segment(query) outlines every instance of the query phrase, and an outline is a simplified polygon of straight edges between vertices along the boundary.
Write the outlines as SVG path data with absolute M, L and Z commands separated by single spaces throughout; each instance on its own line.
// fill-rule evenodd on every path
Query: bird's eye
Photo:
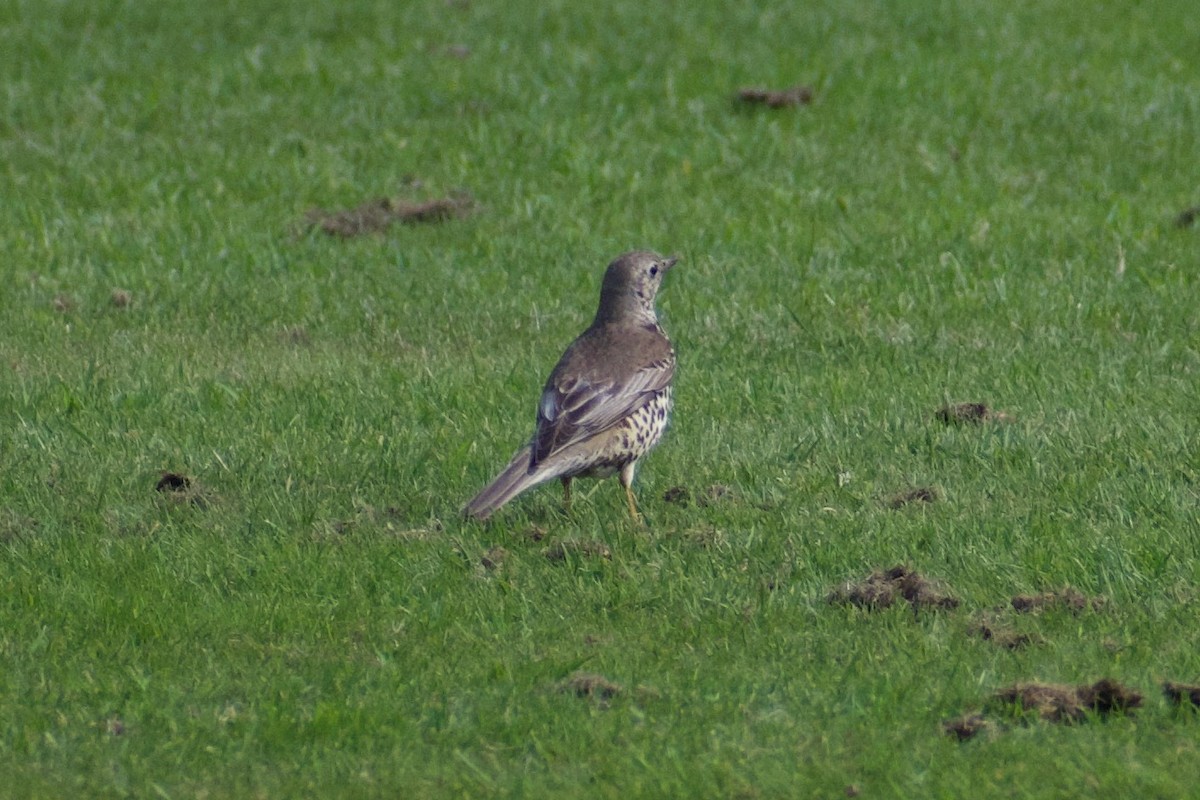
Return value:
M 658 270 L 658 267 L 659 266 L 655 265 L 651 267 L 649 271 L 651 276 L 653 276 L 657 274 Z

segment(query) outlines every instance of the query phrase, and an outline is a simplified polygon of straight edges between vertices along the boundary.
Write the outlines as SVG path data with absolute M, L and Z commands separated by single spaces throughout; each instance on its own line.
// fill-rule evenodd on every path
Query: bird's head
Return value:
M 678 261 L 677 257 L 665 257 L 650 251 L 632 251 L 622 255 L 609 264 L 603 280 L 597 322 L 607 322 L 645 318 L 652 322 L 656 319 L 655 300 L 664 276 Z

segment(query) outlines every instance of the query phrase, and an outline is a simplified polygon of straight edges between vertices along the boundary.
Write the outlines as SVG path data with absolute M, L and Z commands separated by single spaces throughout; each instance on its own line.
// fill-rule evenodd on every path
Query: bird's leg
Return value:
M 637 507 L 633 493 L 630 487 L 626 485 L 625 489 L 631 515 L 634 521 L 640 524 L 644 524 L 644 521 Z
M 560 478 L 563 486 L 564 497 L 563 501 L 564 511 L 569 514 L 571 506 L 571 493 L 570 489 L 572 478 L 568 476 Z
M 638 510 L 635 498 L 631 488 L 636 462 L 631 462 L 621 469 L 619 476 L 620 483 L 624 487 L 631 516 L 636 523 L 640 524 L 644 524 L 644 520 Z

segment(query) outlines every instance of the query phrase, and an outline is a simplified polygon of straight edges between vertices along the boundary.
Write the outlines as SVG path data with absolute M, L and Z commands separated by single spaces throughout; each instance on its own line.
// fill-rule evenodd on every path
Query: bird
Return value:
M 655 303 L 663 278 L 679 259 L 637 249 L 619 256 L 608 265 L 602 283 L 598 308 L 591 325 L 569 345 L 546 381 L 537 407 L 535 432 L 529 442 L 515 454 L 506 467 L 462 509 L 465 517 L 484 520 L 523 491 L 556 478 L 563 482 L 564 508 L 570 511 L 572 479 L 579 477 L 605 478 L 617 474 L 624 489 L 630 514 L 636 523 L 643 522 L 631 487 L 638 461 L 659 442 L 667 426 L 672 406 L 672 382 L 676 367 L 675 351 L 658 320 Z

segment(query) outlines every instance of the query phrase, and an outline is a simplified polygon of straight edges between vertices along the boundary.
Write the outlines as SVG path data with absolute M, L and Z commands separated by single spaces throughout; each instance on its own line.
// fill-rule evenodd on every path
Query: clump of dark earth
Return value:
M 1187 228 L 1193 225 L 1200 216 L 1200 206 L 1195 206 L 1183 210 L 1175 217 L 1175 225 L 1179 228 Z
M 1012 608 L 1019 613 L 1029 613 L 1050 608 L 1064 608 L 1074 613 L 1081 613 L 1088 610 L 1098 610 L 1103 607 L 1106 601 L 1102 596 L 1088 596 L 1068 585 L 1059 591 L 1051 591 L 1033 595 L 1018 595 L 1013 597 L 1011 601 Z
M 1009 422 L 1013 420 L 1010 414 L 989 408 L 985 403 L 958 403 L 944 405 L 935 412 L 935 417 L 945 424 L 951 425 L 972 424 L 981 424 L 985 422 Z
M 1015 631 L 992 620 L 986 618 L 980 620 L 971 626 L 969 633 L 1004 649 L 1015 650 L 1041 642 L 1038 638 L 1032 635 Z
M 197 482 L 185 475 L 179 473 L 164 471 L 155 486 L 155 490 L 174 503 L 189 503 L 199 508 L 206 508 L 209 504 L 211 499 L 208 494 Z
M 608 700 L 622 692 L 623 688 L 619 685 L 596 673 L 589 673 L 579 671 L 571 674 L 560 686 L 560 691 L 572 693 L 581 698 Z
M 743 103 L 750 105 L 759 105 L 774 109 L 811 104 L 814 97 L 814 93 L 811 87 L 799 85 L 787 89 L 776 91 L 750 87 L 738 89 L 737 98 Z
M 887 507 L 896 510 L 914 503 L 934 503 L 940 499 L 940 494 L 935 487 L 917 487 L 889 497 L 886 502 Z
M 163 472 L 155 487 L 156 491 L 163 492 L 186 492 L 191 486 L 191 479 L 182 474 L 171 472 Z
M 685 486 L 674 486 L 667 490 L 663 495 L 664 502 L 679 505 L 686 508 L 691 503 L 691 493 Z
M 955 736 L 960 741 L 967 741 L 988 728 L 989 724 L 981 714 L 969 714 L 943 722 L 943 729 L 949 735 Z
M 542 526 L 536 525 L 532 525 L 522 532 L 522 537 L 536 543 L 542 541 L 548 533 L 548 529 Z
M 832 591 L 827 597 L 827 602 L 834 604 L 850 604 L 869 610 L 878 610 L 887 608 L 900 600 L 908 602 L 916 612 L 925 609 L 952 609 L 958 606 L 959 600 L 948 593 L 936 583 L 902 565 L 898 565 L 888 570 L 876 570 L 859 583 L 848 582 Z
M 701 494 L 698 501 L 699 505 L 703 507 L 707 507 L 718 504 L 731 501 L 735 499 L 735 494 L 732 488 L 723 484 L 713 484 L 705 489 Z
M 1200 685 L 1193 685 L 1167 681 L 1162 684 L 1162 689 L 1164 696 L 1168 701 L 1177 706 L 1183 706 L 1200 707 Z
M 1074 687 L 1062 685 L 1037 683 L 1020 683 L 1000 690 L 993 695 L 991 707 L 998 710 L 1008 707 L 1015 707 L 1024 712 L 1035 712 L 1039 718 L 1056 723 L 1073 723 L 1085 721 L 1089 710 L 1103 716 L 1117 713 L 1127 714 L 1142 705 L 1143 697 L 1140 693 L 1121 684 L 1113 679 L 1105 678 L 1093 684 Z
M 589 540 L 587 541 L 569 541 L 556 543 L 545 550 L 544 555 L 549 561 L 557 563 L 565 561 L 570 553 L 589 558 L 602 558 L 611 561 L 612 555 L 610 548 L 602 542 Z
M 368 201 L 352 209 L 332 212 L 318 208 L 310 209 L 305 216 L 305 221 L 330 235 L 348 238 L 383 231 L 394 223 L 423 223 L 438 222 L 466 215 L 474 208 L 474 200 L 468 194 L 458 194 L 447 197 L 421 202 L 411 202 L 385 197 Z
M 1015 706 L 1019 711 L 1035 711 L 1040 718 L 1055 722 L 1081 721 L 1084 717 L 1084 711 L 1078 700 L 1074 687 L 1057 685 L 1034 683 L 1013 685 L 997 691 L 993 696 L 990 708 L 994 711 L 1001 711 Z
M 508 551 L 504 548 L 500 546 L 493 546 L 480 558 L 480 564 L 486 569 L 490 571 L 494 571 L 500 568 L 503 564 L 508 555 Z
M 1081 705 L 1103 715 L 1114 713 L 1130 713 L 1135 709 L 1141 707 L 1144 698 L 1142 694 L 1110 678 L 1105 678 L 1090 686 L 1082 685 L 1076 689 Z

